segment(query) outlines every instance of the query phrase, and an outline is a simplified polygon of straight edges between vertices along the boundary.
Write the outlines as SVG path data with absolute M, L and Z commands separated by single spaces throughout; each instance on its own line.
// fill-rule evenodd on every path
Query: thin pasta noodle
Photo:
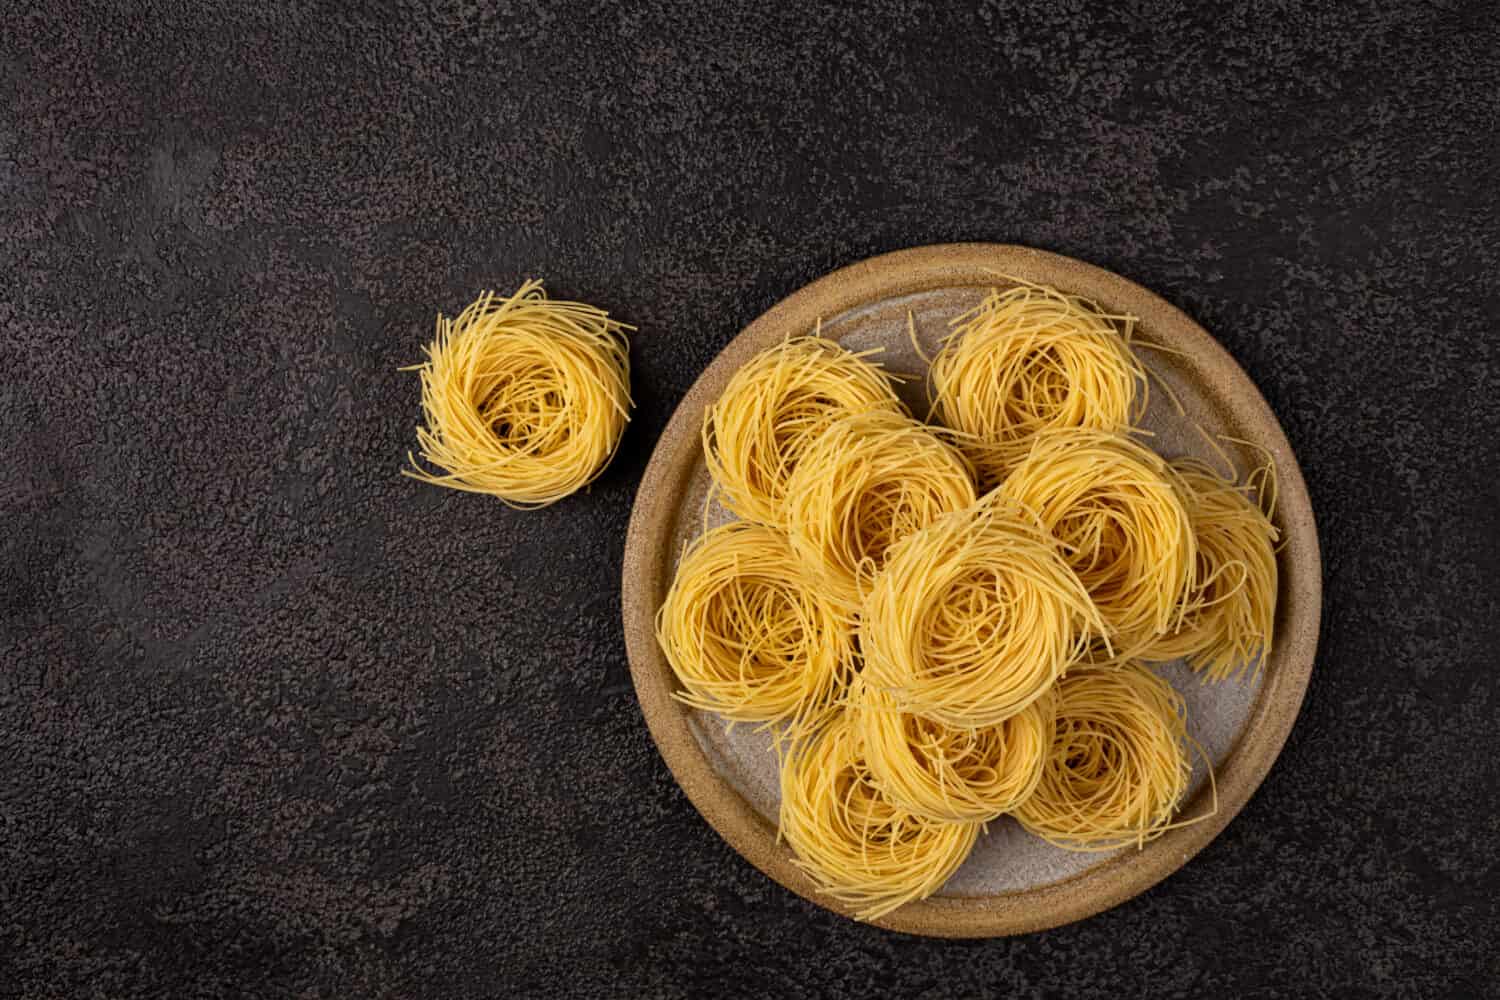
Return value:
M 1124 433 L 1144 412 L 1149 388 L 1145 370 L 1130 348 L 1135 317 L 1107 314 L 1091 301 L 1044 286 L 1021 282 L 1003 291 L 993 289 L 977 307 L 952 320 L 952 330 L 932 364 L 929 388 L 933 417 L 961 434 L 960 442 L 977 468 L 982 487 L 995 486 L 1028 452 L 1032 438 L 1039 432 L 1066 427 Z
M 925 818 L 953 821 L 988 821 L 1026 801 L 1039 782 L 1052 740 L 1055 706 L 1051 691 L 996 725 L 961 728 L 901 710 L 890 694 L 857 678 L 850 689 L 851 718 L 873 780 L 892 802 Z
M 1040 698 L 1106 627 L 1081 580 L 1061 555 L 1055 543 L 1030 512 L 993 495 L 974 507 L 941 517 L 927 527 L 900 540 L 890 549 L 884 569 L 874 577 L 862 607 L 858 634 L 869 687 L 883 689 L 898 708 L 958 728 L 997 726 Z
M 1137 663 L 1111 668 L 1083 667 L 1069 673 L 1058 685 L 1054 737 L 1043 773 L 1035 790 L 1013 813 L 1025 829 L 1059 847 L 1076 851 L 1103 851 L 1133 844 L 1139 847 L 1173 827 L 1173 818 L 1187 791 L 1191 774 L 1184 702 L 1170 684 Z
M 1154 380 L 1170 401 L 1177 416 L 1184 419 L 1187 415 L 1187 411 L 1181 399 L 1170 383 L 1161 373 L 1151 366 L 1143 363 L 1143 369 L 1150 380 Z M 1188 353 L 1176 348 L 1133 337 L 1131 341 L 1132 349 L 1137 351 L 1143 349 L 1184 358 L 1191 357 Z M 1195 424 L 1200 433 L 1204 433 L 1200 425 Z
M 970 506 L 976 500 L 970 469 L 960 453 L 915 421 L 894 412 L 876 409 L 853 413 L 832 422 L 802 456 L 787 485 L 785 504 L 787 534 L 793 549 L 820 588 L 851 615 L 857 612 L 865 585 L 884 563 L 887 549 L 897 541 L 929 524 L 943 514 Z
M 1260 454 L 1262 461 L 1252 468 L 1246 478 L 1245 487 L 1257 508 L 1262 512 L 1268 521 L 1275 517 L 1279 495 L 1279 481 L 1274 455 L 1269 449 L 1259 443 L 1227 435 L 1219 435 L 1222 440 L 1242 446 Z
M 730 522 L 700 537 L 683 555 L 672 586 L 656 617 L 657 639 L 683 689 L 677 696 L 681 701 L 731 720 L 784 725 L 788 734 L 797 735 L 825 714 L 847 681 L 852 656 L 850 628 L 835 608 L 805 584 L 800 565 L 782 535 L 771 528 L 747 522 Z
M 1162 661 L 1183 657 L 1208 682 L 1242 677 L 1254 665 L 1257 673 L 1271 654 L 1278 584 L 1275 546 L 1280 534 L 1245 487 L 1239 487 L 1198 460 L 1182 459 L 1172 463 L 1185 487 L 1184 496 L 1196 543 L 1198 567 L 1196 589 L 1187 597 L 1183 623 L 1175 633 L 1161 638 L 1151 649 L 1151 659 Z
M 852 907 L 858 920 L 876 920 L 908 902 L 928 897 L 943 885 L 969 854 L 981 830 L 981 823 L 940 821 L 921 817 L 893 803 L 879 790 L 847 715 L 840 715 L 810 740 L 788 750 L 781 762 L 780 830 L 802 868 L 826 894 Z
M 601 473 L 616 450 L 631 411 L 628 346 L 623 332 L 629 328 L 592 305 L 548 299 L 539 280 L 530 280 L 508 298 L 487 291 L 451 321 L 439 314 L 434 342 L 425 348 L 426 360 L 411 369 L 419 372 L 424 425 L 417 430 L 421 460 L 441 471 L 431 471 L 410 454 L 404 474 L 427 483 L 495 496 L 518 509 L 546 506 L 583 488 Z
M 903 416 L 906 412 L 883 369 L 834 342 L 817 337 L 791 338 L 757 355 L 734 375 L 717 401 L 706 411 L 702 429 L 703 453 L 722 505 L 743 519 L 777 526 L 785 522 L 782 508 L 788 484 L 806 450 L 836 418 L 871 408 Z
M 1098 431 L 1049 431 L 1037 435 L 1028 454 L 1000 486 L 998 494 L 1035 512 L 1044 526 L 1061 545 L 1064 557 L 1083 583 L 1106 627 L 1092 658 L 1120 662 L 1148 655 L 1162 636 L 1176 631 L 1186 617 L 1188 600 L 1197 582 L 1196 544 L 1175 472 L 1157 455 L 1130 438 Z

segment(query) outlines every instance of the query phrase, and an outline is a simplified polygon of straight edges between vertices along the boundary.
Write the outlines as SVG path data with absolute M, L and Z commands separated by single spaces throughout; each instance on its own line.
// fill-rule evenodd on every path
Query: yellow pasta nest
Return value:
M 656 617 L 657 639 L 684 690 L 677 696 L 686 703 L 733 720 L 786 724 L 791 733 L 800 732 L 824 711 L 844 685 L 852 656 L 850 628 L 835 608 L 805 584 L 801 568 L 782 535 L 771 528 L 747 522 L 733 522 L 702 535 L 682 557 L 673 585 Z
M 833 342 L 815 337 L 792 338 L 756 356 L 734 375 L 717 402 L 706 411 L 702 432 L 704 455 L 723 505 L 741 518 L 773 525 L 784 524 L 783 504 L 790 479 L 805 452 L 831 422 L 847 414 L 875 408 L 895 415 L 906 413 L 882 369 Z
M 943 514 L 967 507 L 976 501 L 971 473 L 961 455 L 923 426 L 902 415 L 882 410 L 867 410 L 835 420 L 804 453 L 788 483 L 785 502 L 786 528 L 793 549 L 819 587 L 852 615 L 861 602 L 862 588 L 884 564 L 887 549 L 895 542 L 929 524 Z
M 799 864 L 829 896 L 855 907 L 859 920 L 875 920 L 907 902 L 924 898 L 942 886 L 968 855 L 981 829 L 980 823 L 942 821 L 921 817 L 892 803 L 878 788 L 847 717 L 839 716 L 808 743 L 795 746 L 782 758 L 780 830 L 796 854 Z
M 890 694 L 857 678 L 851 688 L 851 718 L 873 780 L 891 801 L 922 817 L 954 821 L 988 821 L 1014 808 L 1029 797 L 1037 785 L 1052 742 L 1055 707 L 1051 691 L 996 725 L 959 728 L 901 710 Z
M 1013 811 L 1024 828 L 1058 846 L 1077 851 L 1103 851 L 1131 844 L 1139 846 L 1169 830 L 1176 810 L 1187 790 L 1191 772 L 1183 701 L 1167 682 L 1136 663 L 1117 667 L 1084 667 L 1071 672 L 1058 684 L 1054 739 L 1036 790 Z
M 1093 302 L 1046 287 L 1023 283 L 1005 291 L 992 291 L 979 306 L 954 320 L 952 332 L 931 366 L 930 387 L 935 418 L 962 434 L 961 443 L 978 469 L 982 486 L 994 486 L 1026 455 L 1035 434 L 1064 427 L 1123 433 L 1144 410 L 1148 387 L 1145 371 L 1129 346 L 1135 318 L 1105 314 Z
M 508 298 L 485 293 L 451 321 L 439 315 L 435 341 L 425 349 L 427 360 L 414 368 L 419 372 L 425 426 L 417 429 L 421 458 L 442 472 L 430 471 L 409 455 L 411 467 L 403 473 L 421 481 L 466 491 L 491 494 L 516 507 L 543 507 L 573 493 L 594 480 L 613 456 L 630 414 L 628 348 L 623 331 L 629 329 L 592 305 L 547 299 L 540 280 L 532 280 Z
M 883 689 L 899 708 L 962 729 L 1000 724 L 1042 696 L 1105 627 L 1079 578 L 1029 512 L 993 498 L 974 507 L 942 517 L 892 546 L 883 570 L 875 576 L 861 610 L 859 636 L 869 687 Z
M 1173 462 L 1184 488 L 1184 497 L 1196 543 L 1198 563 L 1196 587 L 1187 597 L 1184 621 L 1176 633 L 1160 638 L 1149 650 L 1150 659 L 1162 661 L 1182 657 L 1207 680 L 1219 681 L 1243 675 L 1253 662 L 1258 666 L 1271 652 L 1278 584 L 1275 544 L 1280 533 L 1246 491 L 1194 459 Z
M 1036 512 L 1045 528 L 1060 542 L 1065 559 L 1081 580 L 1106 626 L 1100 658 L 1121 661 L 1146 656 L 1165 634 L 1175 632 L 1185 615 L 1185 604 L 1197 581 L 1197 553 L 1191 525 L 1173 472 L 1162 458 L 1127 437 L 1100 432 L 1051 430 L 1035 437 L 1032 449 L 1001 485 L 997 494 Z

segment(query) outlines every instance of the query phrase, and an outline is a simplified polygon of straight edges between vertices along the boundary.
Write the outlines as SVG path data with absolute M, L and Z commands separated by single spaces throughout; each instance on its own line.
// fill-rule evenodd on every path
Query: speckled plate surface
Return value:
M 1006 817 L 991 824 L 969 859 L 936 896 L 895 910 L 878 924 L 910 933 L 957 937 L 995 936 L 1033 931 L 1080 919 L 1130 898 L 1175 871 L 1215 836 L 1248 800 L 1271 767 L 1297 715 L 1313 663 L 1320 617 L 1321 565 L 1313 515 L 1302 476 L 1279 424 L 1249 378 L 1203 328 L 1154 294 L 1112 273 L 1072 259 L 1017 246 L 954 243 L 878 256 L 832 273 L 789 296 L 749 325 L 707 368 L 680 404 L 655 449 L 634 504 L 623 567 L 624 625 L 634 684 L 649 728 L 673 774 L 702 815 L 747 859 L 787 888 L 841 913 L 846 907 L 820 894 L 776 839 L 777 779 L 768 737 L 745 725 L 728 730 L 719 717 L 688 708 L 671 697 L 678 685 L 654 638 L 653 617 L 669 586 L 683 545 L 701 532 L 708 479 L 699 434 L 703 414 L 736 370 L 754 354 L 788 335 L 808 333 L 821 318 L 823 334 L 855 350 L 878 348 L 883 365 L 911 378 L 902 388 L 915 414 L 925 417 L 925 363 L 909 341 L 906 318 L 912 314 L 925 354 L 933 354 L 950 321 L 1011 275 L 1089 297 L 1111 311 L 1137 315 L 1140 340 L 1166 349 L 1139 353 L 1188 411 L 1181 417 L 1156 383 L 1143 424 L 1156 434 L 1152 446 L 1168 457 L 1211 454 L 1191 424 L 1265 448 L 1276 459 L 1281 491 L 1276 520 L 1285 540 L 1280 555 L 1280 591 L 1273 653 L 1256 680 L 1204 686 L 1180 663 L 1160 668 L 1188 702 L 1189 729 L 1214 763 L 1215 789 L 1209 786 L 1206 762 L 1198 761 L 1183 817 L 1202 820 L 1175 829 L 1145 847 L 1102 854 L 1077 854 L 1046 845 Z M 1226 447 L 1243 472 L 1258 460 L 1254 450 Z M 728 519 L 723 511 L 710 507 L 709 524 Z

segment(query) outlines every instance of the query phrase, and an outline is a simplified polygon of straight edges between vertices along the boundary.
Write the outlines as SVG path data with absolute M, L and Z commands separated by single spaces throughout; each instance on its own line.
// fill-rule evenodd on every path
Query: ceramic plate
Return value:
M 925 354 L 934 355 L 950 321 L 1013 276 L 1091 298 L 1109 311 L 1136 315 L 1139 339 L 1164 350 L 1140 349 L 1140 356 L 1187 410 L 1183 417 L 1155 380 L 1143 425 L 1157 435 L 1150 444 L 1167 457 L 1213 455 L 1194 423 L 1215 434 L 1251 442 L 1273 455 L 1279 475 L 1280 591 L 1272 655 L 1256 679 L 1205 686 L 1180 663 L 1160 668 L 1187 701 L 1190 731 L 1213 762 L 1218 808 L 1205 761 L 1199 760 L 1182 817 L 1201 820 L 1170 831 L 1144 847 L 1099 854 L 1070 853 L 1030 836 L 1008 817 L 991 823 L 968 860 L 933 898 L 905 905 L 876 923 L 910 933 L 957 937 L 995 936 L 1040 930 L 1089 916 L 1144 891 L 1183 865 L 1234 817 L 1266 776 L 1294 723 L 1312 667 L 1320 618 L 1321 565 L 1313 515 L 1298 465 L 1277 420 L 1249 378 L 1207 332 L 1164 300 L 1114 273 L 1065 257 L 1012 245 L 960 244 L 917 248 L 876 257 L 834 272 L 787 297 L 748 326 L 711 363 L 682 401 L 659 441 L 639 489 L 630 523 L 623 568 L 624 627 L 635 688 L 652 735 L 677 780 L 706 820 L 744 857 L 782 885 L 832 910 L 847 913 L 847 907 L 820 894 L 776 836 L 777 774 L 767 735 L 685 706 L 671 696 L 678 685 L 654 638 L 653 617 L 670 585 L 683 544 L 702 532 L 708 478 L 700 441 L 701 420 L 735 371 L 759 351 L 789 336 L 810 333 L 821 319 L 823 335 L 855 350 L 880 349 L 877 361 L 909 379 L 901 389 L 916 416 L 926 417 L 925 363 L 907 335 L 910 313 Z M 1260 461 L 1254 448 L 1225 446 L 1242 472 Z M 710 507 L 709 526 L 729 519 L 725 511 Z

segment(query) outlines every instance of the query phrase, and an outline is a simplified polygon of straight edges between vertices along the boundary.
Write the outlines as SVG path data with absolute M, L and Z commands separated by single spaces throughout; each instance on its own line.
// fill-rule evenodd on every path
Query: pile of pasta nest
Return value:
M 705 416 L 702 433 L 714 498 L 738 519 L 707 531 L 685 549 L 657 619 L 657 637 L 689 705 L 769 729 L 780 765 L 780 833 L 817 886 L 865 920 L 936 892 L 966 858 L 988 823 L 1006 814 L 1051 844 L 1083 852 L 1142 845 L 1176 825 L 1198 750 L 1188 735 L 1184 700 L 1150 666 L 1182 658 L 1209 683 L 1251 676 L 1270 652 L 1277 586 L 1274 467 L 1269 461 L 1239 480 L 1232 465 L 1160 457 L 1139 425 L 1151 386 L 1132 320 L 1051 288 L 1018 282 L 954 320 L 929 368 L 927 422 L 913 418 L 876 360 L 813 334 L 780 342 L 738 371 Z

